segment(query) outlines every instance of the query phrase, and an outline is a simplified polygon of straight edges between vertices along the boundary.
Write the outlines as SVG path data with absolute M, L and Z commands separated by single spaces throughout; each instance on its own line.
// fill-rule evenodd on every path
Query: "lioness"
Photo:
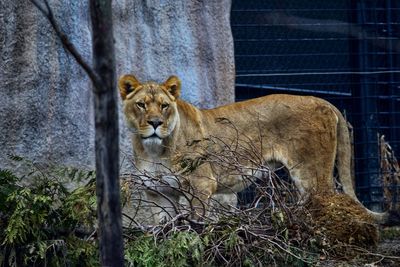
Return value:
M 150 82 L 141 83 L 133 75 L 124 75 L 119 80 L 118 85 L 123 102 L 127 124 L 132 131 L 132 139 L 136 165 L 140 171 L 155 174 L 176 168 L 176 156 L 196 154 L 202 155 L 204 148 L 201 143 L 211 137 L 221 140 L 236 140 L 236 147 L 240 147 L 246 155 L 252 155 L 245 150 L 252 146 L 259 150 L 263 161 L 284 164 L 301 195 L 306 195 L 314 191 L 332 193 L 335 189 L 333 175 L 335 162 L 344 192 L 354 199 L 358 201 L 353 188 L 350 170 L 351 156 L 349 134 L 346 122 L 341 113 L 327 101 L 312 96 L 272 95 L 207 110 L 201 110 L 180 99 L 181 82 L 176 76 L 172 76 L 161 84 Z M 173 202 L 177 202 L 181 191 L 172 189 L 181 186 L 193 189 L 200 200 L 207 201 L 213 194 L 237 192 L 243 190 L 247 185 L 243 177 L 210 162 L 199 165 L 184 177 L 170 175 L 162 176 L 158 183 L 152 180 L 146 181 L 148 187 L 147 196 L 148 200 L 162 206 L 153 210 L 157 220 L 161 220 L 168 212 L 171 217 L 175 213 Z M 367 210 L 378 222 L 383 223 L 388 217 L 387 213 L 377 213 Z M 248 170 L 252 170 L 252 159 L 244 159 L 242 163 L 249 164 Z

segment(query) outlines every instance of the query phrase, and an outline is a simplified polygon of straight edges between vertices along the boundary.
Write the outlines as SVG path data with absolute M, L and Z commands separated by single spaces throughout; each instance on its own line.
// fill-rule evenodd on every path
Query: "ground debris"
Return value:
M 345 244 L 354 245 L 365 248 L 376 247 L 379 239 L 378 228 L 373 219 L 363 207 L 357 202 L 352 199 L 348 196 L 343 194 L 334 194 L 326 196 L 314 195 L 306 205 L 311 213 L 317 227 L 324 232 L 331 243 L 340 242 Z

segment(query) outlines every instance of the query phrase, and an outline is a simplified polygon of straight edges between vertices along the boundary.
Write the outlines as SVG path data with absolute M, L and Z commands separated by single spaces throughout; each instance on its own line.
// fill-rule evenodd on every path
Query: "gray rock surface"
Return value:
M 92 96 L 90 82 L 82 70 L 62 47 L 46 19 L 27 1 L 1 0 L 0 8 L 0 169 L 10 165 L 6 154 L 15 154 L 40 162 L 49 162 L 67 166 L 94 169 L 94 133 Z M 185 1 L 163 0 L 156 1 L 144 0 L 114 0 L 114 33 L 115 37 L 118 75 L 129 73 L 135 74 L 140 80 L 154 80 L 162 83 L 170 74 L 178 75 L 182 81 L 183 98 L 199 106 L 208 108 L 234 101 L 234 68 L 233 43 L 230 28 L 230 0 L 197 0 Z M 88 1 L 50 0 L 50 4 L 59 23 L 86 60 L 91 62 L 91 39 Z M 128 155 L 124 162 L 128 162 L 131 151 L 129 138 L 121 115 L 121 150 L 123 155 Z

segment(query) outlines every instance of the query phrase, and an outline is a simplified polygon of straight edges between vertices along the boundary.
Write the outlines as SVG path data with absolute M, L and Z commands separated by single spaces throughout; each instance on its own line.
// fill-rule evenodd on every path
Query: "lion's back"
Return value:
M 205 130 L 212 134 L 221 134 L 225 136 L 229 135 L 228 128 L 235 129 L 232 135 L 236 131 L 249 134 L 259 134 L 260 130 L 273 135 L 277 138 L 286 138 L 304 135 L 312 139 L 312 135 L 327 132 L 335 133 L 338 118 L 335 113 L 335 108 L 328 102 L 322 99 L 310 96 L 299 96 L 280 94 L 274 94 L 228 105 L 209 110 L 202 110 Z

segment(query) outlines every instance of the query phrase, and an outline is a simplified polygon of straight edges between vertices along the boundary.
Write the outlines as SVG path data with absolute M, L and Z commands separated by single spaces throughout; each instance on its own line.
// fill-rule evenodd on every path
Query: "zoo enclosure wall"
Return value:
M 356 188 L 359 199 L 367 206 L 374 209 L 382 209 L 382 192 L 381 173 L 379 162 L 378 133 L 384 136 L 398 156 L 400 151 L 400 1 L 392 0 L 375 1 L 371 0 L 343 0 L 329 1 L 307 0 L 273 0 L 269 1 L 249 0 L 233 0 L 231 14 L 231 23 L 234 40 L 236 72 L 236 100 L 238 101 L 274 93 L 286 93 L 317 96 L 328 100 L 344 112 L 354 129 L 354 147 Z

